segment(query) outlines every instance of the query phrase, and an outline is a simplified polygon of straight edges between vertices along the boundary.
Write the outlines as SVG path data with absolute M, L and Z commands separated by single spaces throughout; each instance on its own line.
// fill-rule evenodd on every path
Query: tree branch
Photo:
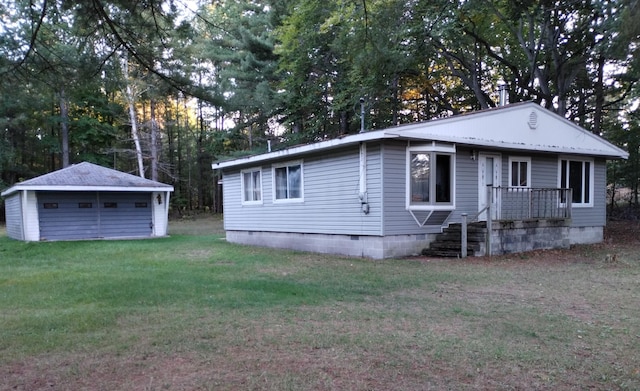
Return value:
M 195 90 L 188 87 L 195 87 L 189 83 L 179 83 L 175 77 L 169 76 L 159 70 L 154 66 L 153 61 L 149 62 L 137 51 L 134 45 L 122 36 L 120 29 L 116 22 L 109 16 L 100 0 L 92 0 L 94 10 L 98 15 L 106 24 L 117 42 L 134 58 L 139 65 L 156 75 L 170 86 L 187 95 L 199 98 L 217 105 L 221 104 L 219 99 L 207 93 L 203 90 L 196 88 Z
M 47 0 L 43 0 L 43 4 L 40 13 L 39 17 L 35 25 L 35 30 L 32 22 L 32 31 L 30 40 L 29 45 L 26 52 L 19 62 L 13 65 L 10 70 L 1 73 L 13 73 L 19 68 L 23 66 L 34 49 L 36 41 L 38 37 L 39 32 L 45 18 L 47 9 Z M 30 4 L 33 5 L 33 3 Z

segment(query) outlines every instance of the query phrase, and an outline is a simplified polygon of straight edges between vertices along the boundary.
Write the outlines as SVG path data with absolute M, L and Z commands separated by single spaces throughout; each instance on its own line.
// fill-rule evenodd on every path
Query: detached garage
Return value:
M 65 240 L 117 238 L 137 238 L 167 236 L 168 223 L 168 203 L 172 186 L 90 163 L 84 162 L 19 183 L 1 193 L 5 197 L 6 225 L 7 235 L 14 239 L 28 241 Z

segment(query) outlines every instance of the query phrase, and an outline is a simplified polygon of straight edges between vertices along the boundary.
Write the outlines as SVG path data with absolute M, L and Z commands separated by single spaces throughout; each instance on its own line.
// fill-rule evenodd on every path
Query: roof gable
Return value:
M 3 196 L 7 195 L 19 190 L 58 190 L 62 191 L 77 190 L 126 191 L 174 191 L 172 186 L 87 162 L 83 162 L 46 174 L 21 182 L 16 184 L 2 193 Z
M 381 130 L 373 131 L 291 148 L 285 150 L 211 164 L 214 169 L 253 164 L 283 158 L 291 158 L 309 153 L 328 150 L 352 144 L 383 139 L 404 139 L 408 140 L 449 142 L 460 145 L 478 146 L 505 149 L 566 154 L 576 154 L 609 158 L 628 158 L 627 152 L 564 118 L 532 102 L 524 102 L 431 121 L 402 125 Z
M 564 118 L 532 102 L 526 102 L 428 122 L 397 127 L 395 132 L 403 138 L 444 141 L 460 144 L 532 151 L 599 156 L 610 158 L 628 158 L 628 153 L 602 138 Z M 393 128 L 386 131 L 393 133 Z

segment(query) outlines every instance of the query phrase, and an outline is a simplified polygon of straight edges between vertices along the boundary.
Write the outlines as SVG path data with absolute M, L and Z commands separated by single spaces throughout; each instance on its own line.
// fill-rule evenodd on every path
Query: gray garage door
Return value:
M 139 237 L 147 237 L 151 235 L 152 229 L 151 197 L 149 193 L 80 192 L 39 192 L 38 197 L 38 208 L 41 240 L 87 239 L 96 238 Z

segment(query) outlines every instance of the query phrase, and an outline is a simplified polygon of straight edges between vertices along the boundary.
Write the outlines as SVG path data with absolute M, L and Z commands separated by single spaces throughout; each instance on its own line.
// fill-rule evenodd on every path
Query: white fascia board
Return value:
M 212 169 L 220 169 L 237 166 L 248 165 L 255 165 L 262 162 L 278 159 L 295 157 L 299 155 L 319 151 L 327 150 L 349 145 L 356 144 L 363 142 L 388 138 L 395 138 L 400 137 L 395 134 L 382 130 L 377 131 L 372 131 L 330 140 L 294 147 L 278 151 L 252 156 L 245 157 L 227 161 L 212 163 Z
M 547 152 L 569 154 L 574 154 L 627 159 L 629 154 L 616 147 L 609 149 L 585 149 L 578 146 L 574 147 L 547 145 L 535 145 L 497 140 L 488 140 L 470 137 L 458 137 L 439 134 L 430 134 L 422 132 L 406 132 L 402 132 L 401 138 L 405 138 L 411 140 L 418 140 L 448 142 L 462 145 L 517 150 L 526 151 Z
M 103 186 L 73 186 L 37 185 L 33 186 L 17 184 L 1 193 L 1 196 L 7 196 L 21 190 L 36 191 L 92 191 L 115 192 L 156 192 L 160 191 L 164 192 L 166 191 L 173 192 L 174 190 L 173 186 L 165 187 L 125 187 Z
M 0 194 L 1 197 L 5 197 L 13 194 L 20 190 L 21 189 L 17 189 L 16 186 L 14 186 L 5 190 L 1 193 Z

